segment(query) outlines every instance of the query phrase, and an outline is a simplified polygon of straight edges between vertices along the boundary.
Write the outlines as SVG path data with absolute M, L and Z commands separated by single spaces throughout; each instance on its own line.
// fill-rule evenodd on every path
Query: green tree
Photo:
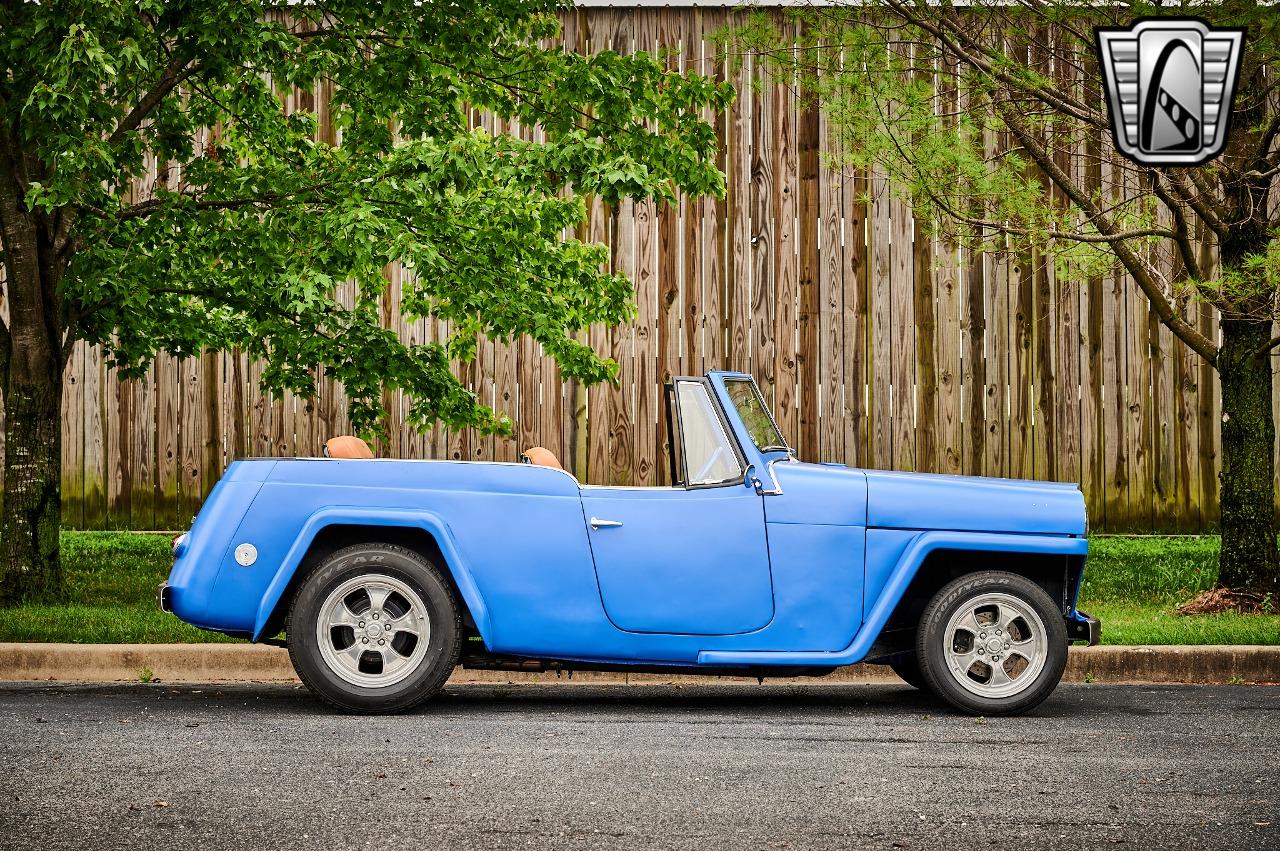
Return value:
M 503 430 L 508 424 L 461 386 L 449 371 L 449 358 L 471 358 L 477 333 L 504 340 L 528 334 L 558 362 L 564 376 L 589 383 L 608 379 L 617 367 L 574 338 L 588 324 L 626 321 L 633 309 L 631 282 L 606 272 L 607 247 L 564 237 L 586 219 L 583 196 L 653 198 L 723 192 L 723 177 L 714 166 L 715 130 L 699 116 L 728 104 L 732 89 L 700 77 L 668 72 L 655 56 L 582 55 L 557 47 L 560 0 L 492 0 L 486 3 L 340 0 L 309 4 L 188 0 L 0 0 L 0 251 L 9 316 L 0 327 L 0 387 L 7 417 L 0 556 L 0 603 L 57 592 L 62 367 L 75 340 L 103 345 L 121 375 L 137 375 L 160 350 L 180 356 L 236 346 L 267 363 L 263 380 L 272 388 L 311 394 L 318 366 L 344 384 L 357 428 L 376 426 L 383 388 L 401 388 L 412 398 L 411 421 Z M 378 322 L 386 266 L 396 261 L 409 269 L 401 307 L 407 317 L 432 316 L 452 322 L 448 344 L 404 345 Z M 543 130 L 538 142 L 469 129 L 476 109 Z M 313 92 L 322 80 L 334 90 L 323 126 L 312 110 L 287 111 L 282 90 Z M 353 280 L 359 293 L 351 309 L 335 301 L 335 286 Z
M 1272 336 L 1280 281 L 1280 208 L 1273 190 L 1280 167 L 1280 110 L 1276 96 L 1280 67 L 1280 15 L 1267 4 L 1083 4 L 1068 2 L 981 3 L 970 6 L 887 0 L 879 5 L 803 9 L 793 14 L 785 31 L 770 16 L 758 14 L 729 37 L 757 53 L 784 81 L 796 81 L 829 112 L 838 143 L 835 165 L 877 169 L 911 200 L 922 219 L 938 221 L 944 234 L 980 249 L 1003 250 L 1012 245 L 1053 258 L 1058 274 L 1089 280 L 1118 268 L 1131 275 L 1163 325 L 1218 372 L 1222 389 L 1221 583 L 1228 588 L 1263 593 L 1280 585 L 1276 540 L 1271 360 L 1280 340 Z M 1140 16 L 1199 15 L 1212 26 L 1246 28 L 1243 59 L 1227 148 L 1221 156 L 1198 167 L 1147 167 L 1108 152 L 1110 133 L 1093 27 L 1128 26 Z M 1221 339 L 1210 339 L 1183 318 L 1187 303 L 1209 303 L 1221 313 Z M 1102 186 L 1102 169 L 1110 169 L 1110 185 L 1136 189 L 1124 195 Z M 1206 243 L 1217 260 L 1216 270 L 1198 248 Z M 1169 277 L 1169 255 L 1182 273 Z M 803 37 L 795 48 L 796 18 Z

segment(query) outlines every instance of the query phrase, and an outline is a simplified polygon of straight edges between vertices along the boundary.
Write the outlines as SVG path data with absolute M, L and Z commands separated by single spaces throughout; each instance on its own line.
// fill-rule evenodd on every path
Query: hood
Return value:
M 993 478 L 866 470 L 868 501 L 867 527 L 1072 535 L 1085 535 L 1086 515 L 1083 495 L 1076 484 Z

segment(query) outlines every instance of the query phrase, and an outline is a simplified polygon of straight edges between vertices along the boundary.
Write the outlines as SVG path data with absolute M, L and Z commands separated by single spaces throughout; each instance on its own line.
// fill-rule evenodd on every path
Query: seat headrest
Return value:
M 535 446 L 525 450 L 523 454 L 531 464 L 548 467 L 560 470 L 564 469 L 554 454 L 549 450 L 540 446 Z
M 346 435 L 332 438 L 325 443 L 325 456 L 337 459 L 373 459 L 375 456 L 365 441 L 355 436 Z

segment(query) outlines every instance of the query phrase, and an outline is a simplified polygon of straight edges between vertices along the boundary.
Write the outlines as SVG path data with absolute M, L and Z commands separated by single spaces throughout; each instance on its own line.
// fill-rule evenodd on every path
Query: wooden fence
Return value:
M 533 342 L 483 343 L 477 362 L 459 368 L 468 385 L 516 423 L 510 440 L 436 429 L 422 435 L 401 427 L 401 399 L 391 398 L 390 438 L 378 447 L 384 456 L 514 461 L 524 445 L 547 445 L 586 483 L 659 484 L 666 474 L 660 386 L 665 377 L 722 367 L 754 374 L 800 458 L 879 468 L 1077 481 L 1087 496 L 1093 527 L 1116 531 L 1205 531 L 1217 522 L 1218 394 L 1214 373 L 1161 327 L 1136 285 L 1123 275 L 1085 285 L 1058 280 L 1044 256 L 975 254 L 926 236 L 908 204 L 892 196 L 882 177 L 834 173 L 821 160 L 830 135 L 823 110 L 803 107 L 792 89 L 766 81 L 750 59 L 728 75 L 741 95 L 717 122 L 729 192 L 727 198 L 593 208 L 587 235 L 612 246 L 612 265 L 635 281 L 639 315 L 630 327 L 590 329 L 589 343 L 621 364 L 620 383 L 584 389 L 565 383 Z M 318 455 L 325 438 L 348 431 L 342 387 L 322 379 L 318 399 L 269 398 L 258 389 L 259 366 L 232 352 L 180 360 L 162 356 L 145 380 L 121 381 L 106 367 L 98 350 L 80 345 L 69 366 L 63 413 L 64 520 L 72 528 L 183 528 L 228 462 L 236 457 Z M 724 77 L 709 37 L 738 13 L 728 9 L 584 9 L 566 16 L 564 42 L 581 50 L 679 48 L 668 61 Z M 402 322 L 395 306 L 399 281 L 394 273 L 385 319 L 413 343 L 440 337 L 448 329 L 433 321 Z M 1194 323 L 1216 337 L 1216 318 L 1208 308 L 1190 307 Z

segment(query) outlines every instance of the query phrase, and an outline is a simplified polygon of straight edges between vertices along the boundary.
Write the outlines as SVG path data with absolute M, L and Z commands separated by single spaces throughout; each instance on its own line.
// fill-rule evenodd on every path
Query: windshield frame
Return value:
M 736 415 L 743 425 L 747 437 L 761 454 L 784 451 L 790 456 L 794 456 L 794 450 L 786 441 L 769 407 L 766 403 L 754 378 L 747 376 L 725 376 L 723 380 L 725 387 L 727 403 L 732 406 Z M 766 416 L 774 435 L 777 439 L 777 443 L 770 442 L 763 445 L 756 440 L 756 436 L 751 433 L 751 427 L 734 397 L 731 384 L 738 383 L 749 386 L 760 408 Z

